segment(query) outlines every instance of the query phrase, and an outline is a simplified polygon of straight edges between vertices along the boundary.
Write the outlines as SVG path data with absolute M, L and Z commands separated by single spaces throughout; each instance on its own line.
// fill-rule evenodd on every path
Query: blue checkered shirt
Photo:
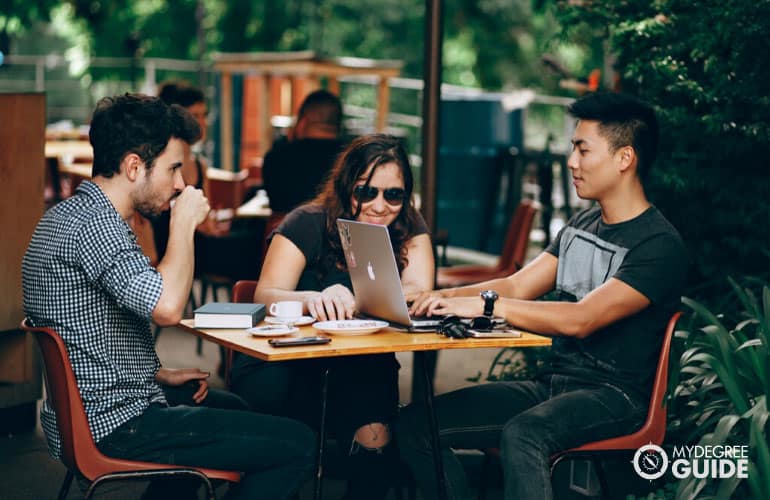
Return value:
M 162 292 L 162 278 L 142 252 L 132 231 L 99 187 L 91 182 L 83 182 L 74 196 L 48 210 L 37 226 L 23 260 L 22 271 L 25 314 L 34 326 L 53 328 L 62 338 L 67 348 L 94 440 L 98 442 L 128 420 L 143 413 L 151 403 L 165 403 L 163 392 L 154 377 L 161 365 L 155 351 L 150 322 L 152 312 Z M 61 453 L 61 442 L 53 410 L 46 400 L 41 411 L 41 423 L 47 438 L 51 455 L 58 459 Z

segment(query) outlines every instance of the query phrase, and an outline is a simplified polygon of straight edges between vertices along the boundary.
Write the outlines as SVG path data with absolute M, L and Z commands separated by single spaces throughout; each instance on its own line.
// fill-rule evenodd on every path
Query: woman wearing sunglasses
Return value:
M 406 152 L 395 137 L 376 134 L 357 138 L 340 154 L 321 193 L 312 201 L 290 212 L 272 235 L 255 295 L 255 302 L 269 304 L 277 301 L 298 300 L 303 301 L 303 312 L 321 321 L 351 319 L 355 310 L 355 301 L 336 224 L 338 217 L 388 226 L 405 293 L 431 290 L 435 279 L 432 247 L 425 222 L 414 207 L 412 198 L 413 178 Z M 390 428 L 398 407 L 398 363 L 393 353 L 279 363 L 265 363 L 243 356 L 235 357 L 230 386 L 257 410 L 299 418 L 313 425 L 317 425 L 322 369 L 330 367 L 327 428 L 346 454 L 346 472 L 349 479 L 347 499 L 384 499 L 398 462 Z

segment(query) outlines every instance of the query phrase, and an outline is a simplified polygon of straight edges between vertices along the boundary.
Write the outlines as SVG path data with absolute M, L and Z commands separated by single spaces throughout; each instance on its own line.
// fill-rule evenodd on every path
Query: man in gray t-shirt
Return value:
M 462 468 L 450 448 L 501 448 L 505 499 L 552 498 L 549 463 L 551 455 L 593 441 L 628 434 L 638 428 L 646 416 L 653 376 L 667 321 L 677 307 L 685 283 L 687 260 L 683 242 L 675 229 L 647 199 L 641 180 L 655 158 L 659 127 L 652 107 L 623 94 L 590 94 L 575 102 L 569 110 L 578 120 L 568 164 L 578 196 L 595 201 L 597 205 L 574 216 L 547 249 L 524 268 L 509 277 L 460 288 L 442 290 L 412 297 L 411 313 L 457 314 L 468 318 L 485 314 L 501 316 L 518 328 L 554 337 L 550 357 L 537 377 L 530 381 L 493 383 L 452 392 L 435 399 L 450 499 L 470 496 Z M 402 454 L 412 468 L 426 498 L 435 498 L 438 486 L 428 457 L 425 420 L 417 406 L 403 411 L 398 431 Z M 556 300 L 537 300 L 551 291 L 556 293 Z

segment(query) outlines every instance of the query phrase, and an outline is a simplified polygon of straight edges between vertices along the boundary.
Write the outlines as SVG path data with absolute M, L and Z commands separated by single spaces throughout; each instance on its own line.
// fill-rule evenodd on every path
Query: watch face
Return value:
M 492 290 L 481 291 L 481 297 L 485 300 L 497 300 L 498 298 L 498 293 Z

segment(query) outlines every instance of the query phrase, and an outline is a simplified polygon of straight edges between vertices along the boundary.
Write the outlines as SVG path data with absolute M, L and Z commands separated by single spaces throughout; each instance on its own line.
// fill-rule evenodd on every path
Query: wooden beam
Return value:
M 221 96 L 220 101 L 220 167 L 226 170 L 232 171 L 234 169 L 233 164 L 233 130 L 232 121 L 233 117 L 232 88 L 232 76 L 230 72 L 223 72 L 221 76 L 220 83 Z

